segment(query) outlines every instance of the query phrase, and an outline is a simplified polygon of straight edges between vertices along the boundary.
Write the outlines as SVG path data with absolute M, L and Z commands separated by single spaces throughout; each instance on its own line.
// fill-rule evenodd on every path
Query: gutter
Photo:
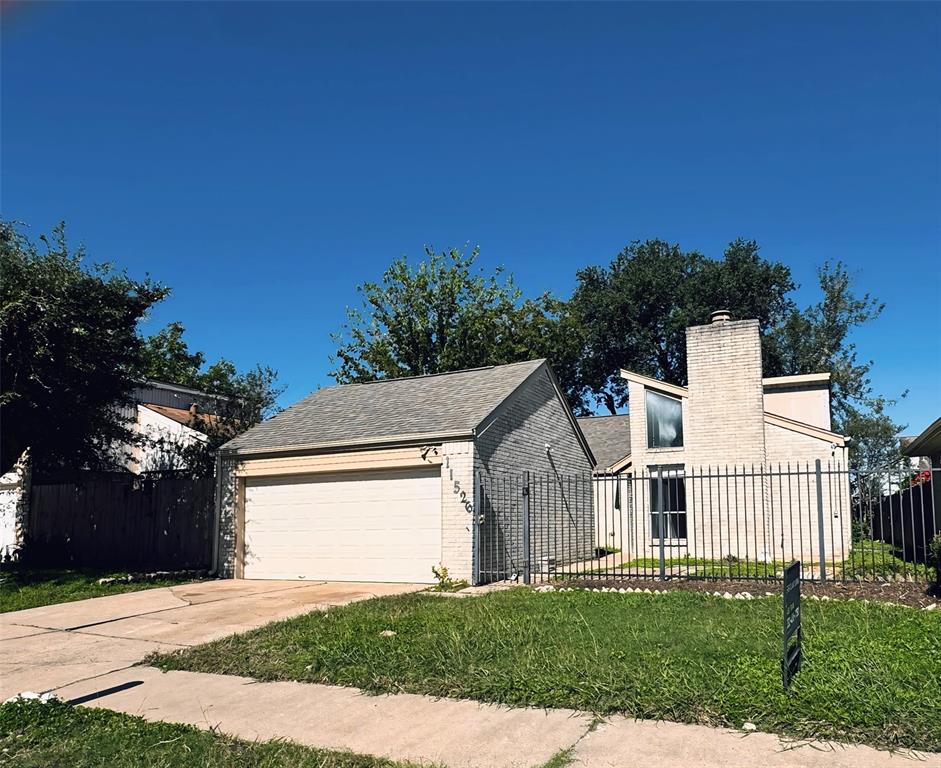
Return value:
M 470 439 L 475 436 L 475 430 L 470 431 L 439 433 L 416 433 L 387 438 L 371 438 L 351 441 L 349 440 L 291 445 L 268 448 L 250 448 L 241 450 L 237 447 L 228 449 L 223 446 L 219 453 L 229 457 L 244 459 L 281 456 L 317 452 L 328 453 L 348 450 L 365 450 L 374 448 L 422 446 L 431 443 Z

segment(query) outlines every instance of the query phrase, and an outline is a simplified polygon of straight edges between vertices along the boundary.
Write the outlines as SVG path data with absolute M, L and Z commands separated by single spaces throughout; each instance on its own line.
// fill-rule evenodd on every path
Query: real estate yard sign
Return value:
M 801 573 L 801 561 L 794 561 L 785 569 L 784 578 L 783 603 L 783 643 L 781 664 L 782 670 L 783 685 L 787 689 L 793 677 L 800 671 L 801 659 L 800 583 Z

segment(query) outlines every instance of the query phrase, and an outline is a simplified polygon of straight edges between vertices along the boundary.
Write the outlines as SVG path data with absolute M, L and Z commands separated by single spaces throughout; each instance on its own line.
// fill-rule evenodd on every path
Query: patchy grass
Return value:
M 841 563 L 835 564 L 835 573 L 842 578 L 854 578 L 867 579 L 890 578 L 897 575 L 915 578 L 920 581 L 932 582 L 935 578 L 935 569 L 929 565 L 907 561 L 897 556 L 895 546 L 880 541 L 862 540 L 854 542 L 848 557 Z
M 354 686 L 373 692 L 410 692 L 537 707 L 570 707 L 602 714 L 622 712 L 637 717 L 734 726 L 749 720 L 767 732 L 941 751 L 941 617 L 933 612 L 858 602 L 803 603 L 804 666 L 788 692 L 782 690 L 780 668 L 782 610 L 780 600 L 729 601 L 684 591 L 662 595 L 615 595 L 580 591 L 542 594 L 518 589 L 461 600 L 441 600 L 419 594 L 377 599 L 321 613 L 313 613 L 173 654 L 151 657 L 148 661 L 162 668 L 243 675 L 262 680 L 296 680 Z
M 826 563 L 828 576 L 843 579 L 890 579 L 896 576 L 910 577 L 921 581 L 932 582 L 935 578 L 935 570 L 932 566 L 905 560 L 897 556 L 896 549 L 890 544 L 879 541 L 863 540 L 854 542 L 845 559 Z M 665 558 L 666 569 L 679 569 L 682 574 L 696 577 L 742 579 L 772 579 L 781 578 L 787 563 L 780 561 L 766 562 L 742 559 L 729 559 L 713 560 L 686 555 L 679 558 Z M 659 568 L 659 557 L 635 558 L 611 568 L 600 568 L 588 572 L 602 574 L 616 570 L 656 572 Z M 815 555 L 803 563 L 805 571 L 816 572 L 817 560 Z
M 31 569 L 15 567 L 3 569 L 0 573 L 0 613 L 109 595 L 175 585 L 195 581 L 191 578 L 168 578 L 134 582 L 118 581 L 108 584 L 97 584 L 98 580 L 104 578 L 126 578 L 128 572 L 113 572 L 84 569 Z
M 43 703 L 28 701 L 0 705 L 0 763 L 21 768 L 194 768 L 355 768 L 406 768 L 405 764 L 349 753 L 308 748 L 284 741 L 248 742 L 230 738 L 189 726 L 148 722 L 140 718 L 105 710 L 76 707 L 60 702 Z

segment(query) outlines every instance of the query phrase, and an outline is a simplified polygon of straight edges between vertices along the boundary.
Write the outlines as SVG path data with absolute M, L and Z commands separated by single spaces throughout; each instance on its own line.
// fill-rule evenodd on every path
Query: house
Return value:
M 453 578 L 478 581 L 482 560 L 514 558 L 503 546 L 500 526 L 486 524 L 486 513 L 476 514 L 475 509 L 493 508 L 484 499 L 489 480 L 533 472 L 587 475 L 596 462 L 548 364 L 542 359 L 526 362 L 441 374 L 329 387 L 318 391 L 224 445 L 220 453 L 217 563 L 221 574 L 250 579 L 314 579 L 348 581 L 432 582 L 432 567 L 445 566 Z M 591 527 L 591 495 L 572 524 L 584 533 Z
M 689 555 L 706 559 L 747 558 L 764 562 L 794 557 L 806 560 L 845 558 L 851 544 L 845 437 L 830 430 L 829 373 L 763 378 L 760 334 L 758 320 L 732 320 L 727 311 L 714 312 L 708 325 L 687 328 L 687 386 L 679 386 L 627 370 L 620 371 L 628 386 L 629 413 L 623 416 L 590 418 L 578 420 L 596 454 L 604 457 L 596 468 L 596 505 L 604 530 L 599 532 L 599 546 L 613 546 L 641 557 L 651 557 L 665 544 L 670 559 Z M 816 460 L 821 462 L 822 517 L 817 513 Z M 629 486 L 630 505 L 621 501 Z M 625 486 L 624 477 L 642 481 Z
M 941 418 L 938 418 L 917 436 L 900 438 L 901 453 L 911 459 L 914 476 L 907 484 L 892 493 L 886 494 L 881 501 L 878 528 L 874 533 L 874 537 L 891 543 L 907 557 L 926 562 L 926 548 L 933 538 L 941 533 Z
M 185 459 L 180 451 L 196 443 L 208 441 L 206 432 L 217 424 L 219 396 L 171 383 L 153 380 L 147 380 L 136 386 L 131 395 L 132 402 L 120 409 L 121 416 L 126 419 L 136 439 L 127 445 L 116 446 L 115 450 L 119 453 L 128 471 L 136 474 L 185 468 Z
M 636 550 L 636 542 L 630 516 L 630 507 L 632 499 L 631 473 L 631 418 L 629 414 L 579 417 L 578 422 L 596 459 L 594 474 L 593 504 L 595 512 L 595 545 L 600 550 Z

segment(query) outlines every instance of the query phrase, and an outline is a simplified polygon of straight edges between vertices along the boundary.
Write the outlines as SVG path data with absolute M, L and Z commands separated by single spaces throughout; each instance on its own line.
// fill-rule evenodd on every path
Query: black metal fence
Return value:
M 941 531 L 941 469 L 866 475 L 824 462 L 769 467 L 695 468 L 663 465 L 624 475 L 562 475 L 539 473 L 499 476 L 480 474 L 476 482 L 475 583 L 509 580 L 533 583 L 563 579 L 664 579 L 671 578 L 780 580 L 787 562 L 801 560 L 805 580 L 928 580 L 935 578 L 937 562 L 931 542 Z

